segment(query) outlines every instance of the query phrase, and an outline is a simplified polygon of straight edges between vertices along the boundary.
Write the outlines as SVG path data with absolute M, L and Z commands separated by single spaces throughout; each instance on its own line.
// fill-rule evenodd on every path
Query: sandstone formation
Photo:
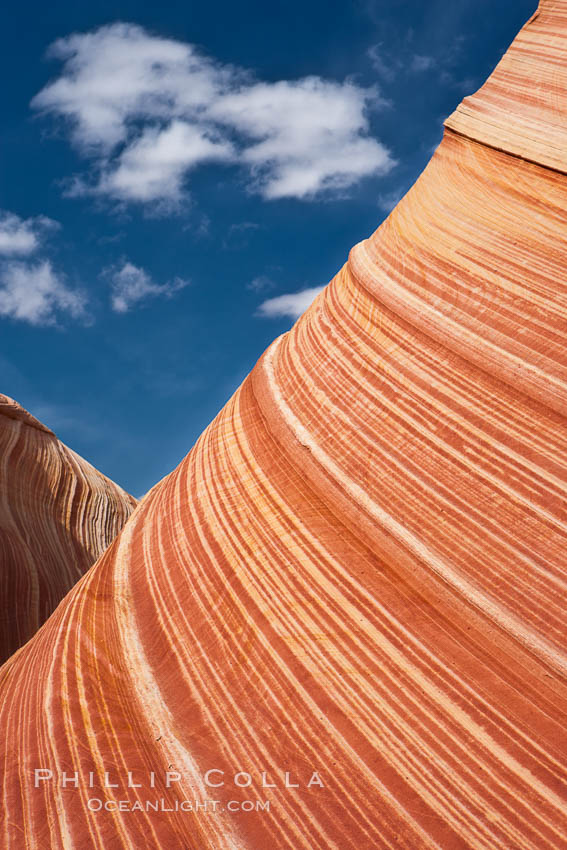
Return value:
M 134 509 L 136 501 L 69 448 L 62 444 L 51 431 L 13 400 L 0 393 L 0 659 L 4 661 L 34 634 L 76 582 L 107 548 Z
M 417 183 L 377 232 L 352 250 L 348 262 L 289 333 L 277 339 L 177 469 L 151 491 L 98 564 L 78 583 L 41 632 L 0 671 L 0 744 L 3 764 L 1 845 L 8 848 L 106 848 L 350 850 L 453 848 L 536 850 L 567 847 L 566 772 L 567 664 L 565 641 L 567 427 L 567 159 L 567 0 L 544 0 L 488 83 L 449 119 L 443 141 Z M 186 811 L 194 801 L 219 801 L 215 810 Z M 246 812 L 243 801 L 271 808 Z

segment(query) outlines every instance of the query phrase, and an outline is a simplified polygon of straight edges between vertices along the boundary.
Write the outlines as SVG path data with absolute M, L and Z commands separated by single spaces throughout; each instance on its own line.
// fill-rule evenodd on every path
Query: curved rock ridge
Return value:
M 31 414 L 16 401 L 6 395 L 0 394 L 0 415 L 21 422 L 46 433 L 53 435 L 53 431 L 42 423 Z
M 0 742 L 4 767 L 2 845 L 11 848 L 106 848 L 350 850 L 452 848 L 539 850 L 567 847 L 566 767 L 567 671 L 565 608 L 567 533 L 567 349 L 567 179 L 535 145 L 526 157 L 484 135 L 479 123 L 474 136 L 451 127 L 420 179 L 376 233 L 353 249 L 345 266 L 289 333 L 277 339 L 177 469 L 147 495 L 122 532 L 30 643 L 0 670 Z M 544 3 L 510 50 L 509 58 L 534 40 L 532 79 L 544 81 L 547 58 L 558 50 L 566 67 L 567 0 Z M 511 130 L 529 121 L 565 126 L 567 108 L 540 84 L 524 100 L 501 70 L 495 74 L 502 109 L 509 104 Z M 480 106 L 492 82 L 467 103 Z
M 472 97 L 466 97 L 446 122 L 446 126 L 482 143 L 560 171 L 567 173 L 567 125 L 564 119 L 567 103 L 567 65 L 565 58 L 567 47 L 567 9 L 563 0 L 542 0 L 537 11 L 518 36 L 485 85 Z
M 12 399 L 0 393 L 0 659 L 4 661 L 34 634 L 76 582 L 107 548 L 136 506 L 135 500 L 57 439 L 53 432 Z

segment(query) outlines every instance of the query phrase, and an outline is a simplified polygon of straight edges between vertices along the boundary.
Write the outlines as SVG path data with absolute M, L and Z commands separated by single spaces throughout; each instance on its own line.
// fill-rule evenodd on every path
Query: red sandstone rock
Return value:
M 148 495 L 109 550 L 79 583 L 37 636 L 0 671 L 0 743 L 4 767 L 2 844 L 11 848 L 237 848 L 306 850 L 400 848 L 546 849 L 567 847 L 566 774 L 567 657 L 565 650 L 567 412 L 567 178 L 561 139 L 567 125 L 567 1 L 549 0 L 527 25 L 489 83 L 450 119 L 444 140 L 421 178 L 377 232 L 352 250 L 349 261 L 290 332 L 276 340 L 180 466 Z M 183 812 L 182 802 L 219 799 L 217 811 Z M 230 811 L 230 800 L 270 803 L 270 811 Z M 234 786 L 239 771 L 251 775 L 250 787 Z M 62 788 L 63 770 L 78 784 Z M 169 812 L 150 807 L 162 798 Z
M 33 635 L 75 583 L 98 558 L 112 541 L 136 505 L 136 501 L 57 439 L 54 433 L 6 395 L 0 395 L 0 659 L 5 660 Z

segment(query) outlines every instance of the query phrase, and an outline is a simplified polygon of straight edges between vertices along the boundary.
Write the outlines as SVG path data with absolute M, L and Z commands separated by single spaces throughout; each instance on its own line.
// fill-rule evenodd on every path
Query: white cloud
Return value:
M 268 199 L 287 197 L 310 199 L 322 192 L 344 190 L 365 176 L 387 173 L 395 164 L 387 148 L 369 135 L 368 110 L 385 105 L 375 89 L 366 89 L 349 82 L 331 82 L 315 77 L 271 83 L 252 82 L 251 75 L 203 56 L 191 45 L 154 36 L 134 24 L 113 24 L 90 33 L 72 35 L 55 43 L 51 53 L 64 63 L 60 77 L 49 84 L 31 101 L 34 108 L 63 117 L 71 124 L 73 142 L 95 163 L 95 182 L 76 181 L 70 194 L 94 193 L 129 202 L 178 204 L 185 196 L 185 179 L 188 171 L 205 162 L 234 162 L 248 169 L 250 188 Z
M 201 129 L 181 121 L 174 121 L 164 129 L 149 127 L 129 146 L 122 152 L 115 167 L 102 175 L 94 193 L 105 194 L 120 200 L 149 202 L 166 200 L 173 204 L 181 202 L 183 195 L 182 187 L 186 172 L 199 164 L 209 161 L 231 159 L 232 147 L 227 141 L 210 139 Z
M 75 318 L 86 317 L 84 294 L 67 286 L 62 276 L 54 271 L 49 260 L 38 260 L 34 263 L 15 258 L 27 257 L 37 251 L 46 232 L 59 228 L 58 223 L 44 216 L 23 219 L 15 214 L 7 211 L 0 211 L 0 257 L 4 258 L 0 263 L 0 317 L 10 318 L 27 322 L 35 326 L 56 324 L 59 314 L 67 314 Z
M 255 187 L 267 199 L 287 197 L 307 198 L 327 189 L 340 189 L 350 186 L 362 177 L 389 171 L 394 163 L 385 147 L 376 140 L 364 135 L 368 131 L 367 108 L 372 101 L 379 102 L 375 90 L 361 88 L 347 82 L 341 84 L 311 77 L 294 82 L 282 81 L 271 84 L 260 83 L 219 98 L 209 111 L 211 116 L 257 141 L 242 151 L 242 160 L 251 165 L 255 178 Z
M 3 265 L 0 269 L 0 316 L 25 321 L 35 326 L 56 324 L 58 313 L 65 313 L 75 318 L 85 317 L 85 298 L 79 291 L 68 288 L 61 276 L 55 273 L 49 261 L 42 261 L 35 264 L 12 261 Z
M 64 62 L 63 74 L 43 89 L 31 102 L 39 110 L 56 113 L 72 122 L 74 141 L 84 148 L 98 148 L 108 151 L 128 138 L 130 124 L 138 119 L 164 120 L 197 114 L 210 103 L 230 72 L 202 56 L 189 44 L 150 35 L 141 27 L 128 23 L 115 23 L 86 34 L 74 34 L 55 42 L 50 51 L 52 56 Z
M 324 286 L 320 286 L 278 296 L 264 301 L 259 307 L 257 312 L 259 316 L 266 318 L 273 318 L 290 317 L 295 320 L 308 308 L 319 293 L 323 291 Z
M 172 281 L 162 285 L 155 284 L 145 270 L 125 260 L 120 268 L 109 269 L 104 273 L 111 279 L 111 304 L 114 311 L 122 313 L 127 312 L 138 303 L 152 297 L 160 296 L 171 297 L 176 292 L 188 285 L 190 281 L 176 278 Z
M 44 216 L 40 216 L 33 218 L 23 219 L 16 215 L 7 211 L 0 211 L 0 255 L 11 256 L 26 256 L 36 251 L 40 244 L 42 236 L 46 230 L 57 228 L 58 224 L 54 221 Z

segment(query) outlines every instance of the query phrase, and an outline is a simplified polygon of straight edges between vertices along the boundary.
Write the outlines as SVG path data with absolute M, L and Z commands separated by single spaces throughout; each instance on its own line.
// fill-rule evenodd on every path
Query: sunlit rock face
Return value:
M 62 444 L 51 431 L 12 399 L 0 394 L 0 658 L 4 661 L 34 634 L 76 582 L 107 548 L 134 509 L 136 501 L 69 448 Z
M 117 539 L 26 648 L 1 669 L 0 742 L 4 767 L 2 845 L 11 848 L 209 848 L 284 849 L 464 848 L 541 850 L 566 847 L 565 769 L 567 696 L 565 639 L 567 406 L 567 180 L 558 139 L 567 125 L 567 2 L 547 2 L 525 28 L 490 82 L 451 118 L 443 141 L 420 180 L 375 234 L 352 250 L 348 262 L 289 333 L 277 339 L 178 468 L 150 492 Z M 219 801 L 214 810 L 183 811 L 193 801 Z

